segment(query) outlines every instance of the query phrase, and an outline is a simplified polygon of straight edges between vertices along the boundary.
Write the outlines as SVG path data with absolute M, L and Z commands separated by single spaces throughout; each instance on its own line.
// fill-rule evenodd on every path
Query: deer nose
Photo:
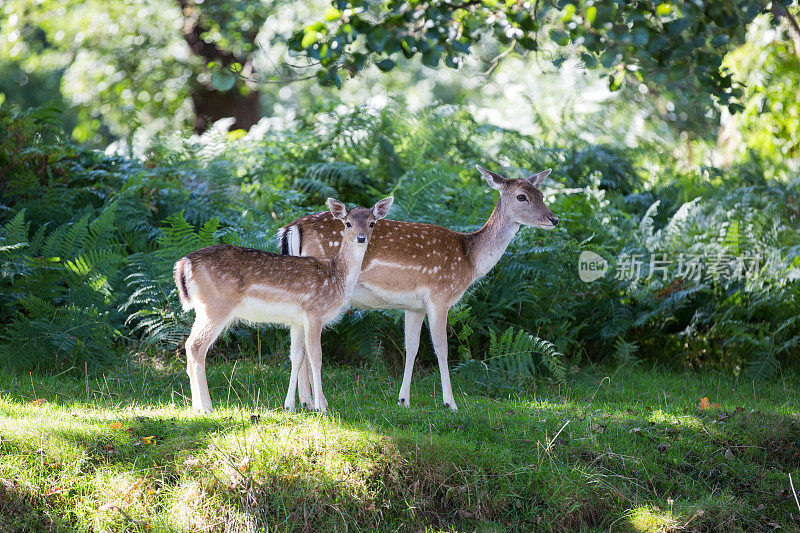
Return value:
M 558 218 L 553 216 L 554 217 L 548 217 L 553 226 L 557 226 L 559 222 L 559 220 Z
M 367 239 L 366 235 L 358 235 L 356 238 L 357 243 L 364 243 L 368 240 Z

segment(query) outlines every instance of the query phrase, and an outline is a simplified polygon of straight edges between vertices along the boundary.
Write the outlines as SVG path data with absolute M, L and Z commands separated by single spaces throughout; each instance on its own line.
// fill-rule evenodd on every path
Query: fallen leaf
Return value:
M 141 440 L 142 444 L 151 445 L 155 444 L 156 441 L 154 436 L 149 436 L 145 437 L 141 437 Z
M 250 460 L 249 457 L 244 457 L 241 461 L 238 466 L 239 471 L 246 474 Z
M 61 487 L 53 487 L 46 492 L 45 491 L 45 496 L 49 496 L 57 494 L 59 494 L 65 491 L 65 489 Z
M 145 479 L 143 478 L 139 478 L 131 484 L 131 486 L 123 493 L 123 497 L 127 499 L 127 498 L 133 491 L 137 489 L 144 483 Z
M 118 429 L 122 427 L 122 426 L 121 422 L 117 421 L 114 422 L 110 424 L 111 428 Z
M 39 398 L 37 399 L 36 399 L 29 401 L 29 404 L 39 405 L 40 404 L 46 403 L 46 399 L 44 398 Z
M 704 410 L 707 410 L 720 408 L 720 404 L 718 403 L 713 403 L 709 401 L 708 397 L 703 397 L 700 402 L 700 408 Z
M 732 452 L 730 448 L 727 448 L 724 453 L 724 457 L 727 461 L 731 461 L 735 460 L 735 456 L 733 452 Z

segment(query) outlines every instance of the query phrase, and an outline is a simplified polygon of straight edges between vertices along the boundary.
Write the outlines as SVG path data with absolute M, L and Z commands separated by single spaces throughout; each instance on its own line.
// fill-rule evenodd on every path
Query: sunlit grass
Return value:
M 671 510 L 664 510 L 650 506 L 646 506 L 636 508 L 630 511 L 629 516 L 630 523 L 635 531 L 646 532 L 654 532 L 665 533 L 673 531 L 677 531 L 682 524 L 678 518 L 674 516 Z
M 793 529 L 794 499 L 788 491 L 788 472 L 800 480 L 800 441 L 796 376 L 786 376 L 776 382 L 744 383 L 725 375 L 588 370 L 561 385 L 543 380 L 527 383 L 511 395 L 492 396 L 454 376 L 459 412 L 442 409 L 437 373 L 415 378 L 411 410 L 394 405 L 399 382 L 380 371 L 364 369 L 327 369 L 324 386 L 333 411 L 327 417 L 308 412 L 288 413 L 281 409 L 288 369 L 212 362 L 209 366 L 211 393 L 218 411 L 210 417 L 190 413 L 185 375 L 178 366 L 161 369 L 130 365 L 106 374 L 87 378 L 0 375 L 0 502 L 0 530 L 20 523 L 33 530 L 54 524 L 68 530 L 243 531 L 261 528 L 301 530 L 360 528 L 507 529 L 549 530 L 608 529 L 669 531 L 688 526 L 709 529 L 754 526 L 768 522 Z M 698 400 L 706 395 L 722 407 L 702 410 Z

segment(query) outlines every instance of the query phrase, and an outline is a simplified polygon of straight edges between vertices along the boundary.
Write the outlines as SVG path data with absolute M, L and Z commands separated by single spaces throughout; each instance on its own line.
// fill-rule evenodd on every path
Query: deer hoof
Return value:
M 398 403 L 399 406 L 407 408 L 410 408 L 410 402 L 408 399 L 404 398 L 399 398 Z

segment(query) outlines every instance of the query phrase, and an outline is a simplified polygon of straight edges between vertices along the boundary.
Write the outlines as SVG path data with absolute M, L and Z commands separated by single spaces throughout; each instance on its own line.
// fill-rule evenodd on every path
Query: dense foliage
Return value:
M 465 109 L 435 106 L 413 116 L 392 105 L 381 109 L 353 108 L 317 111 L 306 120 L 267 126 L 246 134 L 214 129 L 201 136 L 169 136 L 153 142 L 143 162 L 76 147 L 55 127 L 54 110 L 40 109 L 17 115 L 0 114 L 0 296 L 0 356 L 5 366 L 46 371 L 86 371 L 132 347 L 157 353 L 180 345 L 192 317 L 180 311 L 171 276 L 172 263 L 190 250 L 219 241 L 275 251 L 274 230 L 298 216 L 321 209 L 328 194 L 363 206 L 390 192 L 397 200 L 390 217 L 436 223 L 461 231 L 476 230 L 488 216 L 496 199 L 474 169 L 475 162 L 517 178 L 550 166 L 555 170 L 545 188 L 546 200 L 563 221 L 555 231 L 521 230 L 496 268 L 472 289 L 450 314 L 452 363 L 490 388 L 504 387 L 539 370 L 563 379 L 570 367 L 603 360 L 632 365 L 646 359 L 674 366 L 715 367 L 767 377 L 792 359 L 800 339 L 800 196 L 797 182 L 768 181 L 756 163 L 721 171 L 710 167 L 686 176 L 667 171 L 652 176 L 639 167 L 633 153 L 564 136 L 552 143 L 476 122 Z M 324 335 L 323 346 L 328 362 L 383 364 L 398 369 L 402 360 L 402 314 L 393 311 L 351 312 Z M 277 327 L 236 327 L 222 340 L 222 354 L 284 360 L 289 336 Z M 591 250 L 611 262 L 605 276 L 588 284 L 578 277 L 578 257 Z M 625 276 L 630 257 L 641 257 L 638 280 Z M 688 271 L 682 257 L 702 264 L 704 271 Z M 429 344 L 422 343 L 422 363 L 433 361 Z M 717 259 L 724 257 L 732 270 L 724 272 Z
M 55 102 L 69 109 L 64 121 L 74 138 L 100 147 L 118 139 L 129 145 L 138 137 L 192 125 L 201 132 L 217 119 L 233 116 L 237 127 L 248 129 L 262 117 L 304 111 L 319 100 L 363 102 L 378 93 L 375 86 L 403 91 L 416 84 L 427 102 L 470 103 L 490 108 L 505 104 L 505 98 L 484 101 L 486 85 L 502 91 L 513 84 L 512 93 L 538 91 L 542 71 L 578 63 L 609 89 L 625 91 L 625 100 L 636 98 L 637 112 L 647 109 L 670 128 L 707 140 L 715 136 L 722 108 L 737 111 L 762 103 L 759 75 L 764 53 L 775 56 L 765 68 L 783 94 L 794 95 L 796 65 L 800 52 L 800 29 L 797 0 L 768 3 L 739 0 L 707 2 L 576 2 L 418 1 L 381 3 L 345 0 L 304 2 L 229 0 L 206 2 L 187 0 L 132 0 L 125 2 L 58 0 L 0 0 L 0 100 L 20 109 Z M 755 20 L 778 31 L 769 51 L 748 27 Z M 760 116 L 759 133 L 768 139 L 784 132 L 770 128 L 775 113 Z M 745 44 L 745 55 L 732 66 L 725 57 Z M 342 86 L 343 91 L 324 89 L 320 85 Z M 514 75 L 503 77 L 505 63 Z M 781 48 L 789 52 L 788 57 L 775 53 Z
M 580 55 L 588 68 L 599 66 L 610 72 L 609 83 L 614 91 L 623 84 L 627 73 L 635 73 L 639 80 L 666 86 L 671 80 L 685 88 L 694 87 L 714 96 L 723 104 L 735 109 L 743 91 L 734 85 L 732 73 L 720 70 L 722 59 L 731 44 L 742 41 L 745 28 L 765 7 L 764 3 L 747 1 L 689 2 L 571 2 L 423 1 L 375 3 L 362 0 L 335 0 L 325 14 L 325 20 L 307 26 L 290 40 L 290 48 L 319 60 L 323 68 L 318 74 L 322 82 L 340 85 L 339 71 L 358 71 L 373 57 L 381 71 L 390 71 L 400 55 L 409 59 L 419 54 L 424 65 L 436 68 L 442 59 L 447 66 L 458 68 L 477 42 L 490 35 L 509 50 L 538 51 L 542 42 L 551 42 L 562 49 L 555 57 L 559 64 L 571 53 Z

